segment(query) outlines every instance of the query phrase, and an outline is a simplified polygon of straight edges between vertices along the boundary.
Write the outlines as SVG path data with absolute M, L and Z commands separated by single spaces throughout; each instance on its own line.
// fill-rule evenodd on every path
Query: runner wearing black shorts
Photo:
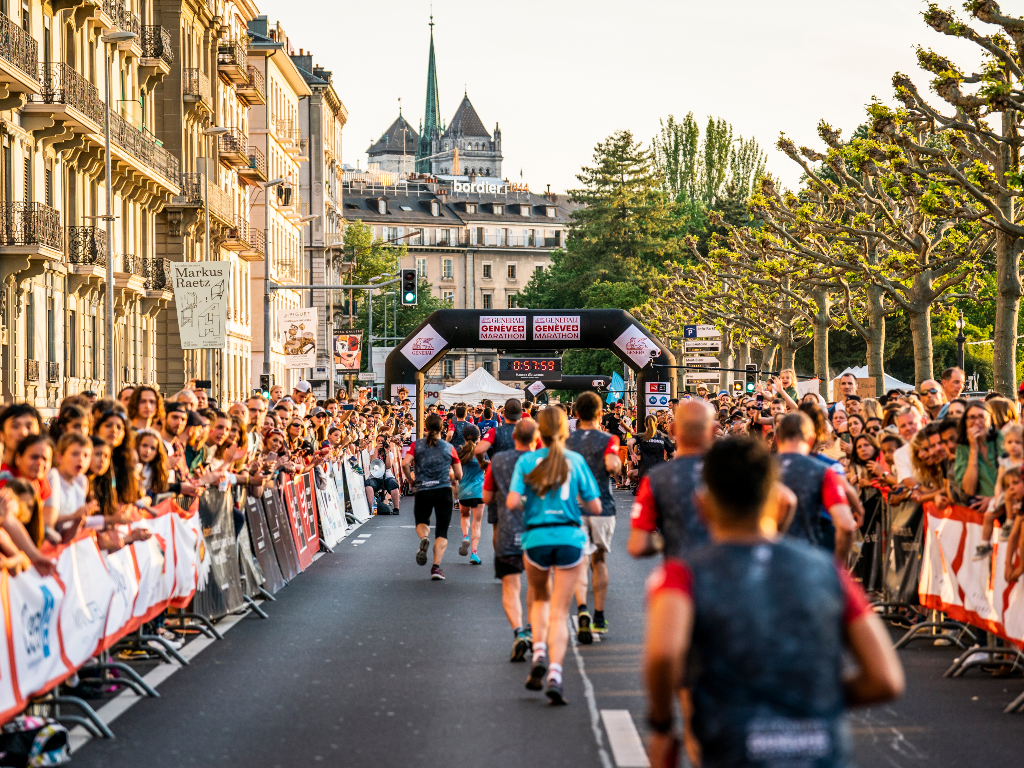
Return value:
M 435 520 L 435 535 L 433 561 L 430 575 L 432 580 L 444 580 L 445 576 L 440 566 L 447 546 L 448 532 L 453 511 L 452 473 L 457 481 L 462 477 L 462 467 L 455 449 L 450 443 L 440 438 L 443 425 L 441 418 L 436 414 L 430 414 L 424 421 L 426 436 L 415 441 L 403 461 L 406 472 L 412 470 L 416 532 L 420 540 L 416 558 L 417 565 L 426 565 L 429 546 L 429 524 L 432 513 Z

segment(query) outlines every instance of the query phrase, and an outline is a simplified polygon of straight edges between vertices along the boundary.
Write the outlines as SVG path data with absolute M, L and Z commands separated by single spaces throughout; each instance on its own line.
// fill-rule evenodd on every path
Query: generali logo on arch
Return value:
M 408 343 L 401 347 L 401 351 L 414 366 L 421 370 L 445 345 L 447 341 L 428 323 Z
M 659 347 L 642 331 L 634 323 L 613 342 L 638 366 L 642 368 L 651 361 L 650 351 Z

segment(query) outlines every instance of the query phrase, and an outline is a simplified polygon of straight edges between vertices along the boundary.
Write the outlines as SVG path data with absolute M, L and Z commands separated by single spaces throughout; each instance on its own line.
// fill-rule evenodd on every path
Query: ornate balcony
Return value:
M 173 204 L 198 205 L 202 206 L 206 198 L 206 186 L 203 173 L 180 173 L 182 194 L 174 199 Z M 221 224 L 232 226 L 234 222 L 233 207 L 231 197 L 213 182 L 208 186 L 209 208 L 212 217 L 216 218 Z
M 133 13 L 128 5 L 122 0 L 103 0 L 102 9 L 108 18 L 113 22 L 113 26 L 109 28 L 132 32 L 139 35 L 141 26 L 139 17 Z
M 0 79 L 8 94 L 0 94 L 5 97 L 11 92 L 20 93 L 37 92 L 39 87 L 37 76 L 38 58 L 38 42 L 8 17 L 0 13 L 0 60 L 14 69 L 0 65 Z
M 32 115 L 46 116 L 52 121 L 61 121 L 66 125 L 80 128 L 81 132 L 100 133 L 104 122 L 104 104 L 99 95 L 98 89 L 67 64 L 56 62 L 38 64 L 40 93 L 30 95 L 23 112 L 29 116 L 30 124 Z M 37 126 L 25 126 L 35 131 Z
M 258 185 L 267 180 L 267 166 L 266 157 L 260 149 L 254 146 L 249 146 L 247 154 L 247 162 L 246 166 L 238 168 L 238 172 L 239 176 L 253 185 Z
M 224 230 L 226 237 L 222 247 L 232 251 L 245 251 L 250 249 L 249 226 L 248 222 L 242 217 L 237 217 L 233 226 Z
M 5 253 L 11 250 L 42 255 L 53 255 L 53 251 L 60 252 L 63 248 L 63 242 L 59 211 L 37 202 L 10 202 L 0 204 L 0 245 Z M 46 253 L 41 249 L 48 249 L 51 253 Z
M 226 133 L 219 136 L 219 155 L 220 161 L 230 168 L 246 168 L 249 164 L 248 137 L 239 128 L 232 128 Z
M 47 383 L 52 384 L 60 383 L 60 362 L 51 361 L 46 363 L 47 371 Z
M 107 234 L 105 230 L 94 226 L 68 226 L 67 258 L 70 265 L 93 266 L 105 267 L 107 250 Z
M 141 45 L 144 58 L 159 59 L 169 65 L 173 63 L 174 59 L 170 31 L 158 25 L 147 25 L 142 27 L 141 36 Z
M 264 105 L 267 103 L 265 82 L 263 74 L 250 64 L 247 68 L 247 81 L 238 84 L 236 89 L 237 95 L 245 101 L 250 106 Z
M 141 276 L 143 275 L 143 261 L 142 257 L 126 254 L 121 257 L 120 263 L 121 269 L 117 271 L 127 274 Z
M 32 359 L 26 359 L 26 373 L 25 377 L 27 382 L 38 382 L 40 378 L 39 361 Z
M 247 54 L 248 48 L 248 38 L 239 39 L 221 42 L 218 47 L 218 71 L 227 81 L 239 85 L 248 82 L 248 58 Z
M 199 68 L 184 68 L 182 72 L 182 81 L 183 101 L 190 105 L 189 109 L 203 111 L 213 115 L 211 88 L 209 77 Z
M 110 110 L 110 133 L 112 143 L 128 154 L 165 178 L 171 185 L 175 184 L 179 174 L 179 163 L 176 157 L 166 150 L 150 137 L 133 126 L 117 113 Z
M 142 274 L 145 280 L 145 286 L 147 290 L 158 291 L 172 291 L 171 260 L 164 258 L 143 258 L 142 263 Z

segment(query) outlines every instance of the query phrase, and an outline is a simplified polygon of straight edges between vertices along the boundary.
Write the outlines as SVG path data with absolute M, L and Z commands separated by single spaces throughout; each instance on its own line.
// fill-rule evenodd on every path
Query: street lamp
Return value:
M 209 188 L 210 164 L 211 158 L 204 154 L 203 158 L 205 230 L 205 258 L 207 262 L 211 261 L 210 225 L 210 211 Z M 211 395 L 212 393 L 213 367 L 213 350 L 209 348 L 206 352 L 206 379 L 211 380 Z M 215 126 L 206 128 L 201 132 L 205 136 L 219 136 L 228 132 L 228 128 Z
M 963 332 L 966 323 L 961 309 L 955 322 L 958 334 L 955 340 L 957 344 L 957 364 L 962 370 L 964 367 L 964 346 L 966 339 Z
M 114 300 L 113 287 L 114 283 L 113 268 L 113 203 L 110 125 L 110 106 L 111 102 L 110 81 L 110 62 L 109 45 L 134 40 L 139 36 L 135 33 L 126 31 L 116 31 L 103 36 L 99 39 L 104 43 L 105 69 L 105 105 L 104 114 L 106 213 L 105 217 L 107 232 L 105 311 L 106 313 L 106 345 L 105 354 L 106 376 L 106 395 L 112 399 L 115 395 L 114 374 Z
M 264 264 L 264 315 L 263 344 L 264 348 L 263 373 L 269 375 L 271 371 L 270 364 L 271 345 L 270 324 L 270 292 L 269 288 L 270 278 L 271 240 L 269 190 L 274 187 L 284 184 L 286 180 L 282 178 L 276 178 L 265 183 L 264 188 L 265 245 Z
M 367 289 L 368 299 L 368 344 L 367 342 L 369 372 L 373 374 L 373 341 L 372 308 L 373 288 Z M 382 279 L 394 277 L 392 273 L 386 273 L 386 272 L 368 279 L 367 283 L 372 284 Z
M 301 225 L 309 223 L 316 219 L 320 218 L 319 214 L 310 214 L 299 218 L 298 223 Z M 308 279 L 307 284 L 312 284 L 313 280 L 312 267 L 312 254 L 310 260 L 309 281 Z M 310 306 L 313 307 L 313 295 L 311 291 L 310 296 Z M 313 379 L 313 369 L 309 369 L 309 377 Z M 312 235 L 310 238 L 310 249 L 312 252 Z M 333 348 L 331 351 L 331 358 L 333 361 Z

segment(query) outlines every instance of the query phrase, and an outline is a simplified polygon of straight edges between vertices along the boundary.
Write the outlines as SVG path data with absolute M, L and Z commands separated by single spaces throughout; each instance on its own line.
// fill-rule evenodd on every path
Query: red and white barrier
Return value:
M 923 606 L 945 612 L 950 618 L 977 626 L 1024 649 L 1024 587 L 1021 580 L 1008 584 L 1005 577 L 1006 543 L 999 540 L 997 523 L 993 536 L 991 557 L 975 561 L 974 556 L 977 547 L 983 543 L 982 531 L 983 515 L 968 508 L 953 506 L 940 511 L 930 502 L 924 506 L 925 526 L 923 554 L 919 587 L 920 602 Z

